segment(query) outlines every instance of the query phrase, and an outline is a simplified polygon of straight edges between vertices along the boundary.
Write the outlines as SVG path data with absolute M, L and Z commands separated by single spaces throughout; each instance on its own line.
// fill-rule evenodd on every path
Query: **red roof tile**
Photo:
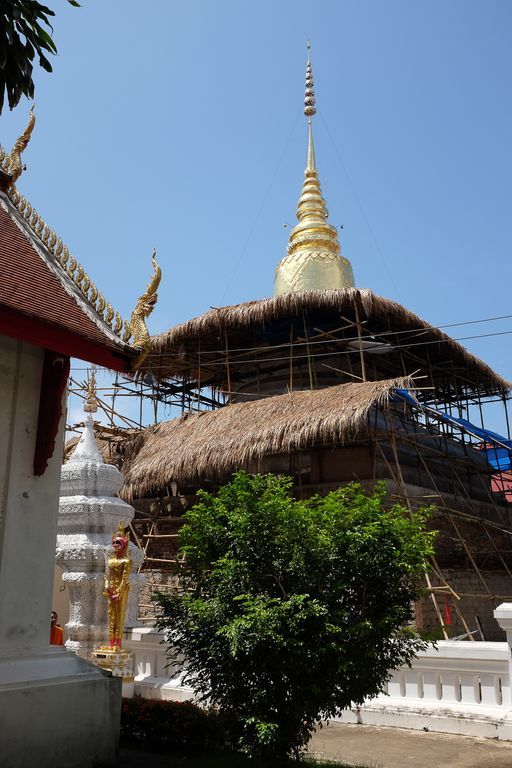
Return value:
M 56 351 L 96 362 L 94 355 L 113 359 L 119 363 L 108 366 L 124 370 L 134 354 L 121 340 L 117 341 L 99 317 L 95 321 L 81 303 L 82 299 L 75 295 L 76 288 L 60 266 L 55 262 L 55 272 L 50 264 L 50 254 L 45 261 L 45 248 L 41 242 L 41 255 L 29 240 L 29 236 L 13 218 L 16 214 L 10 214 L 0 203 L 0 313 L 4 313 L 3 333 L 26 341 L 26 329 L 30 327 L 42 329 L 43 342 L 38 344 L 39 333 L 34 333 L 34 344 L 50 348 L 57 346 Z M 6 331 L 5 317 L 19 318 L 20 322 Z M 62 349 L 63 344 L 72 349 Z M 54 336 L 55 345 L 51 345 Z M 75 341 L 76 349 L 72 348 Z

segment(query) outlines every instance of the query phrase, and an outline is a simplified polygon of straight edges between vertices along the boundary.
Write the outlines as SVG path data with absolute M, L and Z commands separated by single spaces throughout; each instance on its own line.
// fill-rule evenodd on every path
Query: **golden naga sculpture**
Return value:
M 29 121 L 25 130 L 16 141 L 11 151 L 7 156 L 5 162 L 5 170 L 12 178 L 12 184 L 14 185 L 24 169 L 21 158 L 21 154 L 26 148 L 29 142 L 35 123 L 35 115 L 32 107 L 30 108 Z
M 156 260 L 156 249 L 154 249 L 152 255 L 152 261 L 154 273 L 146 290 L 139 298 L 136 306 L 132 313 L 129 323 L 125 323 L 125 331 L 123 339 L 127 343 L 133 335 L 132 346 L 141 351 L 141 353 L 137 359 L 134 366 L 135 369 L 139 367 L 145 359 L 149 351 L 150 335 L 145 322 L 146 318 L 151 314 L 157 302 L 158 298 L 157 292 L 161 278 L 161 269 Z
M 113 554 L 106 561 L 104 595 L 108 601 L 108 647 L 117 650 L 121 650 L 124 623 L 126 609 L 130 586 L 129 578 L 132 566 L 132 562 L 128 555 L 129 533 L 125 533 L 123 525 L 119 523 L 118 530 L 112 537 Z

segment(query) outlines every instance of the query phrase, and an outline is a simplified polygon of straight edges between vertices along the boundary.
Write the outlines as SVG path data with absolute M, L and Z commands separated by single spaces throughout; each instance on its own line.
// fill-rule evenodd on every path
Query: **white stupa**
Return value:
M 134 517 L 134 508 L 116 496 L 123 483 L 123 475 L 116 467 L 105 463 L 99 451 L 94 433 L 91 411 L 95 411 L 95 384 L 93 375 L 89 388 L 89 395 L 83 410 L 87 412 L 84 430 L 72 455 L 62 468 L 56 552 L 56 562 L 63 572 L 62 579 L 69 590 L 70 602 L 69 622 L 65 625 L 69 636 L 65 646 L 85 657 L 107 638 L 107 601 L 103 595 L 106 558 L 112 547 L 112 534 L 116 532 L 120 521 L 126 528 Z M 137 625 L 138 594 L 144 577 L 137 573 L 143 559 L 143 551 L 130 541 L 129 554 L 132 560 L 132 573 L 130 577 L 130 593 L 125 622 L 126 627 Z

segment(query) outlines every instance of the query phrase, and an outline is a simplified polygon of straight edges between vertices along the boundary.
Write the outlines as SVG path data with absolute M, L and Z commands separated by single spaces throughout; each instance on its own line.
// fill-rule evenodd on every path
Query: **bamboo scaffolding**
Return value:
M 442 359 L 442 344 L 411 349 L 407 339 L 393 331 L 391 318 L 374 329 L 360 317 L 359 306 L 354 302 L 354 320 L 339 315 L 344 325 L 324 331 L 302 310 L 303 337 L 295 335 L 300 329 L 301 315 L 291 321 L 289 333 L 277 339 L 283 343 L 263 345 L 255 330 L 244 350 L 241 335 L 233 336 L 222 327 L 219 350 L 214 350 L 200 335 L 186 343 L 183 364 L 184 375 L 180 380 L 154 383 L 116 379 L 112 388 L 99 387 L 100 408 L 109 424 L 101 427 L 102 440 L 108 441 L 111 458 L 115 456 L 114 447 L 126 434 L 143 427 L 143 400 L 153 409 L 153 423 L 158 423 L 162 410 L 170 408 L 182 413 L 222 407 L 231 396 L 261 397 L 270 375 L 274 384 L 281 377 L 290 392 L 296 387 L 314 389 L 335 378 L 326 372 L 333 371 L 343 380 L 377 380 L 419 366 L 413 374 L 415 381 L 426 377 L 425 386 L 415 387 L 421 401 L 469 420 L 484 425 L 484 404 L 503 402 L 507 434 L 510 438 L 508 399 L 501 391 L 478 390 L 478 381 L 471 377 L 465 379 L 451 359 Z M 511 596 L 494 594 L 485 577 L 489 558 L 512 580 L 512 566 L 507 565 L 503 537 L 512 537 L 512 507 L 507 507 L 491 489 L 491 480 L 501 474 L 475 460 L 473 441 L 481 439 L 470 431 L 457 434 L 451 427 L 434 422 L 427 413 L 406 419 L 407 409 L 402 409 L 401 424 L 413 425 L 413 433 L 400 429 L 395 420 L 400 408 L 388 406 L 386 429 L 377 430 L 377 410 L 369 441 L 373 452 L 371 482 L 376 483 L 379 469 L 392 479 L 398 492 L 394 495 L 411 511 L 427 502 L 435 502 L 447 525 L 442 527 L 446 541 L 457 542 L 457 552 L 466 559 L 482 586 L 482 594 L 462 591 L 451 584 L 437 559 L 432 559 L 431 574 L 426 576 L 426 588 L 444 637 L 449 637 L 437 597 L 446 596 L 453 602 L 454 613 L 470 638 L 474 640 L 461 606 L 461 599 L 481 599 L 491 603 Z M 145 570 L 174 578 L 185 562 L 178 557 L 156 557 L 160 550 L 165 555 L 167 541 L 172 552 L 179 533 L 166 533 L 162 525 L 170 520 L 180 520 L 173 514 L 167 514 L 163 500 L 154 517 L 138 511 L 132 527 L 134 539 L 143 545 Z M 381 342 L 391 346 L 390 356 L 365 354 L 363 338 Z M 290 471 L 297 477 L 297 489 L 299 497 L 308 496 L 309 481 L 302 477 L 299 464 L 290 458 Z M 138 400 L 138 417 L 131 419 L 119 411 L 127 396 Z M 470 543 L 477 524 L 488 544 L 484 552 L 479 539 L 476 546 Z M 415 476 L 418 486 L 431 486 L 435 493 L 414 493 Z M 82 386 L 72 378 L 72 392 L 83 399 Z M 158 589 L 176 589 L 175 585 L 153 582 Z M 255 369 L 246 378 L 243 363 Z M 453 443 L 461 447 L 460 457 L 453 454 Z M 418 338 L 428 332 L 424 328 L 410 338 Z M 408 451 L 417 458 L 411 464 L 406 457 Z M 356 349 L 346 349 L 350 341 Z M 158 363 L 165 368 L 163 357 Z M 207 359 L 215 351 L 214 360 Z
M 454 516 L 448 513 L 448 517 L 456 534 L 464 549 L 477 575 L 481 582 L 486 593 L 485 597 L 495 604 L 495 600 L 479 568 L 468 547 L 466 542 L 454 520 Z M 415 446 L 417 455 L 427 474 L 433 487 L 437 492 L 438 498 L 442 501 L 443 497 L 429 468 L 417 446 Z M 456 603 L 455 602 L 454 608 L 458 617 L 472 640 L 474 640 L 473 635 L 470 633 L 468 625 Z M 391 430 L 391 436 L 390 441 L 394 452 L 395 462 L 399 465 L 398 455 L 397 455 L 394 430 Z M 443 634 L 446 634 L 440 611 L 434 598 L 433 600 L 436 612 L 442 628 Z M 442 574 L 441 570 L 434 560 L 435 571 L 441 579 L 446 587 L 448 583 Z M 379 443 L 377 444 L 393 476 L 394 475 L 384 452 Z M 464 484 L 460 482 L 463 490 L 466 494 L 467 500 L 474 509 L 472 500 L 466 492 Z M 405 485 L 403 481 L 403 477 L 400 471 L 401 484 L 405 492 Z M 474 519 L 481 523 L 481 519 L 476 513 Z M 458 474 L 454 471 L 457 480 L 459 480 Z M 457 594 L 450 588 L 454 595 Z M 389 423 L 389 413 L 388 415 L 388 425 Z M 431 583 L 428 584 L 430 589 Z

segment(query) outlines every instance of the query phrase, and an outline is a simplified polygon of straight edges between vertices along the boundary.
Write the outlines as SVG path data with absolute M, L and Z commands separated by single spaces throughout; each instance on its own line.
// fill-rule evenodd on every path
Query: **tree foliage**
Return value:
M 199 503 L 187 514 L 179 542 L 186 556 L 187 574 L 181 595 L 156 595 L 161 612 L 159 626 L 168 633 L 171 654 L 178 658 L 198 696 L 216 705 L 233 717 L 240 727 L 240 747 L 249 754 L 279 757 L 299 753 L 319 721 L 380 692 L 392 669 L 409 662 L 424 644 L 407 625 L 412 619 L 412 603 L 418 595 L 418 582 L 432 548 L 433 534 L 426 531 L 427 510 L 410 514 L 400 505 L 385 508 L 385 486 L 368 495 L 355 483 L 324 496 L 301 501 L 291 498 L 292 479 L 266 475 L 252 476 L 241 472 L 215 496 L 201 491 Z
M 49 18 L 55 15 L 54 11 L 34 0 L 0 0 L 0 113 L 1 113 L 6 95 L 11 110 L 19 103 L 22 95 L 32 99 L 34 95 L 34 83 L 32 78 L 34 57 L 37 53 L 40 66 L 48 72 L 52 72 L 52 65 L 45 54 L 56 54 L 57 50 L 51 35 L 53 31 Z M 66 0 L 71 5 L 79 7 L 77 0 Z

